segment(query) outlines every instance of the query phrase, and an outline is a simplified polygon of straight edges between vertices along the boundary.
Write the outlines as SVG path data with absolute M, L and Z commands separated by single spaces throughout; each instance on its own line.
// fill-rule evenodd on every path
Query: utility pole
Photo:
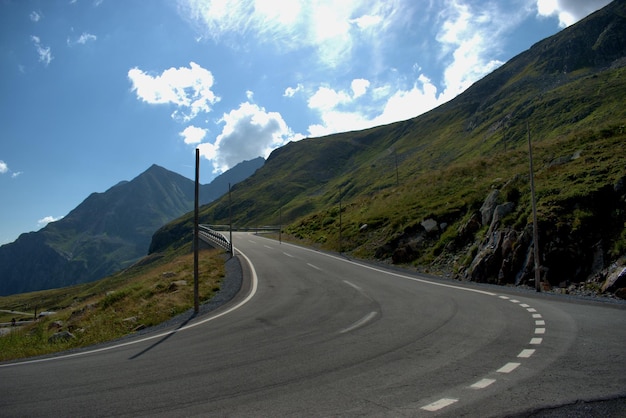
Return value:
M 541 292 L 540 279 L 540 270 L 539 249 L 538 228 L 537 213 L 534 180 L 533 158 L 530 131 L 527 122 L 527 129 L 529 153 L 529 160 L 530 182 L 532 206 L 533 218 L 533 236 L 534 258 L 535 287 L 537 292 Z
M 282 206 L 280 206 L 279 211 L 279 244 L 282 244 Z
M 397 151 L 394 146 L 394 156 L 395 162 L 396 180 L 396 185 L 399 186 L 399 181 L 398 162 Z
M 339 254 L 343 253 L 342 252 L 342 187 L 340 187 L 339 190 Z
M 193 240 L 194 256 L 194 311 L 197 315 L 199 311 L 199 276 L 198 272 L 199 238 L 199 164 L 200 150 L 196 147 L 195 162 L 195 192 L 194 215 L 194 236 Z
M 229 229 L 230 249 L 230 257 L 232 258 L 234 254 L 233 253 L 233 249 L 232 232 L 233 228 L 232 217 L 232 205 L 231 190 L 231 186 L 230 182 L 228 186 L 229 196 L 229 225 L 230 223 Z

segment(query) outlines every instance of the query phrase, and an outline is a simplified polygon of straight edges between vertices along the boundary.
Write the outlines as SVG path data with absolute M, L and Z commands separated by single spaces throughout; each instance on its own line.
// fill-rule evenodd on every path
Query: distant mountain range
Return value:
M 162 225 L 194 209 L 194 181 L 159 166 L 153 165 L 131 181 L 123 181 L 102 193 L 93 193 L 61 220 L 49 224 L 39 231 L 22 234 L 15 242 L 0 246 L 0 295 L 5 295 L 66 286 L 96 280 L 128 266 L 147 254 L 152 235 Z M 200 204 L 209 203 L 227 192 L 229 183 L 234 185 L 248 177 L 264 164 L 264 159 L 260 157 L 239 164 L 200 188 Z

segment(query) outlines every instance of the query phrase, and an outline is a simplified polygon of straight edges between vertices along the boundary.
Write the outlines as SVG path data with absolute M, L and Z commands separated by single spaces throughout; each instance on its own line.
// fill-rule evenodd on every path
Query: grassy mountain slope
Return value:
M 339 202 L 342 206 L 341 249 L 357 256 L 450 271 L 461 277 L 501 283 L 519 283 L 532 281 L 532 230 L 528 178 L 528 154 L 527 135 L 529 127 L 534 146 L 543 277 L 554 284 L 566 280 L 582 280 L 620 258 L 626 246 L 624 202 L 626 98 L 626 2 L 618 1 L 558 34 L 538 43 L 477 83 L 457 98 L 417 118 L 380 127 L 291 143 L 273 152 L 262 169 L 233 189 L 231 206 L 226 196 L 201 211 L 201 223 L 227 223 L 231 207 L 235 226 L 251 226 L 284 223 L 291 236 L 334 250 L 339 250 Z M 159 251 L 189 233 L 192 226 L 191 213 L 157 231 L 150 251 Z M 482 216 L 481 208 L 493 190 L 498 190 L 491 211 L 503 204 L 497 219 Z

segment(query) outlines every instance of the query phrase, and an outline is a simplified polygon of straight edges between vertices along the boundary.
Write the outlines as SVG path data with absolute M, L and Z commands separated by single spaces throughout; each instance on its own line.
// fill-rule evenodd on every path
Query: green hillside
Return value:
M 357 257 L 417 266 L 425 270 L 447 272 L 461 278 L 498 283 L 530 283 L 532 279 L 532 223 L 529 186 L 528 133 L 533 140 L 543 280 L 555 285 L 567 281 L 581 282 L 593 275 L 607 274 L 607 267 L 623 258 L 626 245 L 624 196 L 626 169 L 626 4 L 615 2 L 575 25 L 538 43 L 477 83 L 455 99 L 417 118 L 367 130 L 302 140 L 275 150 L 256 174 L 233 188 L 231 204 L 226 196 L 201 210 L 201 223 L 228 224 L 230 209 L 236 226 L 282 225 L 289 236 L 331 250 L 339 250 L 341 202 L 341 251 Z M 149 251 L 156 252 L 189 238 L 193 220 L 190 213 L 156 232 Z

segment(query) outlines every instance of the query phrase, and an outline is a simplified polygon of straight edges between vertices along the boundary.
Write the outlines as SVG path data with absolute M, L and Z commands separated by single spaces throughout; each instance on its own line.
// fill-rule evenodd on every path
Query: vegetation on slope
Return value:
M 0 297 L 0 309 L 25 313 L 29 315 L 0 311 L 0 322 L 32 320 L 36 312 L 56 312 L 52 315 L 40 317 L 36 322 L 26 325 L 11 327 L 11 332 L 0 337 L 0 361 L 38 355 L 91 345 L 116 339 L 141 329 L 159 324 L 193 307 L 193 255 L 188 244 L 176 250 L 146 257 L 134 266 L 119 273 L 98 281 L 71 287 Z M 224 273 L 224 262 L 220 250 L 202 250 L 199 259 L 199 294 L 201 302 L 210 299 L 219 289 Z M 73 334 L 72 338 L 52 337 L 58 333 L 67 331 Z

